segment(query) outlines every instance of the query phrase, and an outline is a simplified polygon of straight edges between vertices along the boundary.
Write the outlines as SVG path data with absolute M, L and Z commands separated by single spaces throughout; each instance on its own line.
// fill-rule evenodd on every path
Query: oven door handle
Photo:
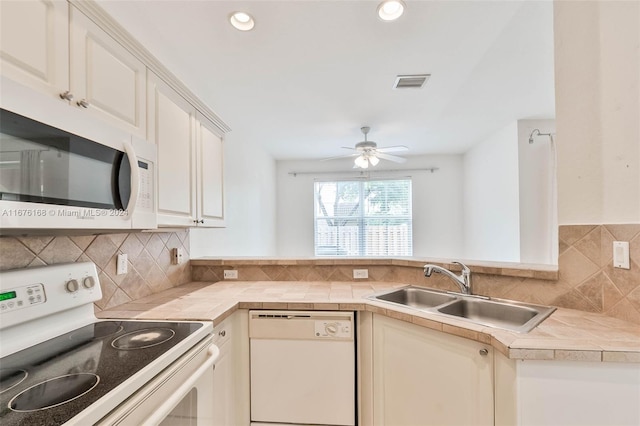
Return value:
M 220 350 L 215 344 L 211 344 L 208 349 L 208 359 L 165 401 L 162 406 L 143 422 L 143 425 L 159 425 L 191 389 L 193 386 L 207 370 L 213 367 L 220 354 Z
M 140 175 L 138 161 L 132 145 L 127 139 L 123 141 L 124 150 L 127 155 L 129 161 L 131 172 L 130 180 L 131 188 L 130 195 L 126 209 L 127 214 L 124 218 L 131 219 L 135 210 L 139 193 L 139 185 Z

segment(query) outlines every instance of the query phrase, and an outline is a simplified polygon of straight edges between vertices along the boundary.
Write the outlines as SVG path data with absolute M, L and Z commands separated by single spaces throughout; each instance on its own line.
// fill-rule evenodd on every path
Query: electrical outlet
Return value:
M 614 268 L 630 269 L 629 248 L 629 242 L 613 241 L 613 264 Z
M 182 263 L 183 262 L 184 254 L 184 249 L 182 248 L 173 248 L 171 251 L 172 264 L 177 265 Z
M 368 269 L 354 269 L 353 272 L 353 278 L 356 279 L 364 279 L 368 278 Z
M 224 279 L 238 279 L 238 271 L 236 270 L 224 270 Z
M 118 275 L 122 275 L 127 273 L 128 269 L 128 255 L 126 254 L 119 254 L 117 257 L 117 267 L 116 274 Z

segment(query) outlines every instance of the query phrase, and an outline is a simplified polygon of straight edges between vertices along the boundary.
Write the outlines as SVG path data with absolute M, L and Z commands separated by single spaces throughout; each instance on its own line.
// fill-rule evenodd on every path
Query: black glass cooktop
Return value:
M 0 422 L 3 426 L 16 425 L 61 425 L 144 368 L 202 326 L 198 323 L 186 323 L 131 321 L 103 321 L 83 327 L 0 359 Z

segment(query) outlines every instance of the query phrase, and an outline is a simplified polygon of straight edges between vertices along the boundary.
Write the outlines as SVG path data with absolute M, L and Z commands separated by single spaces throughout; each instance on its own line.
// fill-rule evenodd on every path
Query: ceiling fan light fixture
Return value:
M 376 166 L 379 162 L 380 161 L 378 157 L 376 156 L 369 156 L 368 159 L 371 164 L 371 166 Z
M 241 31 L 249 31 L 253 29 L 255 25 L 255 21 L 251 15 L 245 12 L 236 11 L 229 15 L 229 20 L 232 26 L 237 29 Z
M 403 14 L 406 7 L 404 1 L 400 0 L 385 0 L 378 5 L 377 11 L 379 18 L 385 21 L 392 21 L 398 19 Z
M 369 161 L 365 156 L 364 154 L 359 156 L 355 159 L 354 163 L 357 168 L 361 168 L 365 169 L 368 168 L 369 164 Z

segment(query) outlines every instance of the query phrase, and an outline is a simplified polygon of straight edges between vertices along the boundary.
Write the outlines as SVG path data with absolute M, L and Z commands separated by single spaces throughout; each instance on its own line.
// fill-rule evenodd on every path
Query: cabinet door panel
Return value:
M 199 206 L 200 218 L 205 221 L 198 226 L 223 226 L 224 216 L 223 153 L 223 140 L 209 129 L 204 123 L 203 118 L 199 117 L 200 121 L 200 132 L 199 136 L 200 142 L 199 177 Z
M 492 349 L 486 345 L 377 315 L 374 318 L 373 350 L 374 423 L 381 425 L 406 426 L 433 425 L 493 425 L 493 382 Z M 483 356 L 478 352 L 482 349 L 488 349 L 488 354 Z
M 138 136 L 146 138 L 146 115 L 145 106 L 146 88 L 145 81 L 146 69 L 143 63 L 136 58 L 101 29 L 80 12 L 71 8 L 71 90 L 77 101 L 83 100 L 89 103 L 88 112 L 127 130 Z
M 195 193 L 192 188 L 195 188 L 195 172 L 194 131 L 195 109 L 156 76 L 149 72 L 149 105 L 151 113 L 149 117 L 149 138 L 157 144 L 158 150 L 158 224 L 168 226 L 193 226 L 195 218 Z
M 38 1 L 0 1 L 0 51 L 2 74 L 12 79 L 37 90 L 57 96 L 69 89 L 68 5 L 66 1 L 58 1 L 40 0 Z

